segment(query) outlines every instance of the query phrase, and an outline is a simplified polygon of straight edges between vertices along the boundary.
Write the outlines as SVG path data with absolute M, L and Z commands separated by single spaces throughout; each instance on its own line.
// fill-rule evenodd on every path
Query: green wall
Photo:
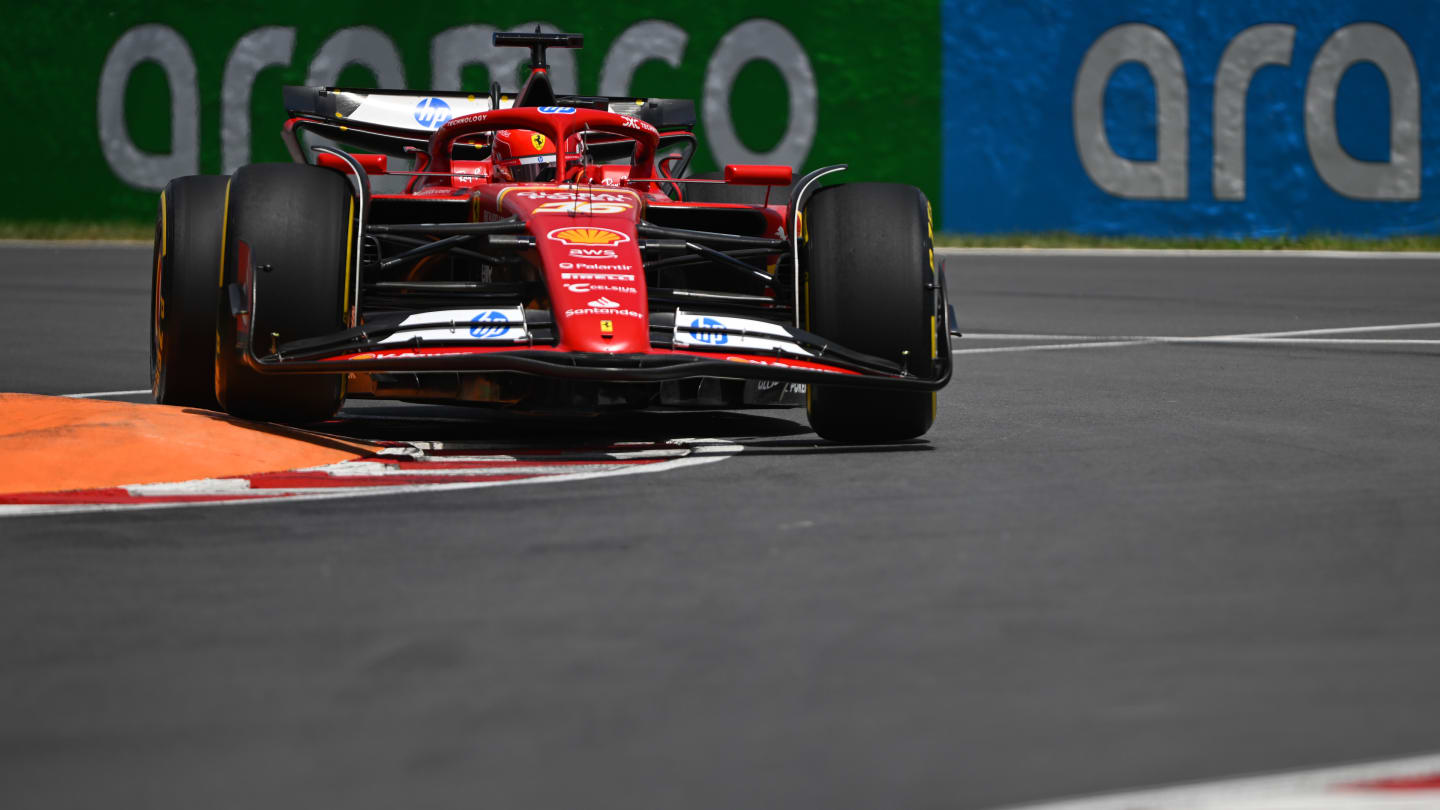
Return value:
M 818 129 L 804 166 L 850 163 L 849 180 L 887 180 L 916 184 L 937 200 L 940 165 L 939 10 L 936 0 L 913 0 L 885 5 L 840 0 L 821 6 L 766 2 L 610 4 L 555 2 L 516 12 L 513 6 L 359 1 L 341 4 L 306 4 L 262 0 L 247 4 L 196 2 L 111 2 L 99 7 L 70 1 L 10 7 L 5 48 L 0 49 L 0 85 L 10 110 L 1 138 L 9 159 L 12 192 L 0 198 L 0 218 L 14 220 L 86 220 L 141 219 L 153 216 L 155 191 L 131 187 L 117 177 L 100 146 L 97 107 L 102 67 L 114 43 L 135 25 L 160 24 L 173 28 L 188 44 L 195 65 L 199 104 L 199 169 L 207 174 L 221 171 L 221 83 L 227 58 L 242 35 L 263 26 L 294 26 L 295 45 L 290 66 L 263 69 L 254 83 L 251 105 L 252 161 L 287 160 L 278 132 L 284 119 L 279 90 L 283 84 L 302 84 L 314 53 L 335 31 L 352 26 L 374 26 L 390 37 L 400 54 L 409 88 L 429 87 L 431 37 L 456 25 L 485 24 L 506 28 L 537 19 L 586 36 L 586 47 L 576 55 L 580 93 L 597 92 L 599 71 L 613 40 L 633 24 L 650 18 L 675 23 L 689 35 L 679 68 L 655 60 L 638 67 L 631 84 L 633 94 L 702 99 L 707 64 L 722 35 L 744 21 L 761 17 L 780 23 L 801 43 L 816 78 Z M 732 115 L 739 138 L 753 151 L 768 151 L 785 130 L 788 117 L 785 84 L 772 64 L 758 59 L 741 70 L 732 87 Z M 155 63 L 143 63 L 130 74 L 123 105 L 130 139 L 142 152 L 170 151 L 171 93 L 163 71 Z M 351 65 L 341 76 L 341 83 L 363 87 L 376 81 L 366 69 Z M 466 88 L 483 92 L 490 79 L 478 65 L 463 71 Z M 697 170 L 713 167 L 702 122 Z

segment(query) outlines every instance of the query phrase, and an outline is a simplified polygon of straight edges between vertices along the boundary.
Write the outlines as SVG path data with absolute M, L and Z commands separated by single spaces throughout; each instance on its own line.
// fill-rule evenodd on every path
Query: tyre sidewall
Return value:
M 237 170 L 231 185 L 227 209 L 222 287 L 235 283 L 239 273 L 240 242 L 248 244 L 256 297 L 250 332 L 256 354 L 268 354 L 272 345 L 331 333 L 344 328 L 345 300 L 350 273 L 353 197 L 348 180 L 336 171 L 298 164 L 255 164 Z M 306 422 L 329 418 L 343 401 L 343 375 L 259 374 L 244 364 L 239 354 L 234 320 L 226 293 L 218 301 L 218 335 L 215 362 L 216 393 L 225 410 L 233 414 L 275 421 Z
M 215 303 L 221 253 L 227 176 L 187 176 L 170 181 L 160 196 L 152 261 L 151 328 L 150 354 L 152 391 L 157 403 L 217 408 L 214 392 L 212 366 Z
M 934 376 L 936 347 L 934 311 L 935 280 L 932 227 L 928 202 L 917 188 L 897 184 L 863 183 L 827 187 L 817 191 L 804 210 L 802 303 L 805 328 L 850 349 L 902 364 L 911 374 L 924 378 Z M 924 434 L 934 421 L 936 397 L 932 392 L 892 391 L 811 384 L 806 405 L 812 426 L 824 437 L 847 441 L 884 441 L 906 439 Z

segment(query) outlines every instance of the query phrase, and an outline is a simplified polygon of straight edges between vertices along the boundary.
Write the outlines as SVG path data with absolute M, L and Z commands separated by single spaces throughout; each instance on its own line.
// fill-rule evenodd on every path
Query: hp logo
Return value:
M 453 116 L 450 106 L 442 99 L 434 97 L 424 97 L 416 105 L 413 118 L 423 127 L 430 129 L 437 129 L 450 120 Z
M 498 337 L 505 334 L 509 328 L 508 323 L 509 319 L 504 313 L 496 311 L 488 311 L 477 314 L 471 321 L 470 336 L 477 338 L 489 338 Z
M 724 324 L 713 318 L 703 317 L 694 319 L 689 326 L 688 330 L 691 338 L 699 342 L 714 345 L 722 345 L 728 343 L 728 336 L 723 332 Z

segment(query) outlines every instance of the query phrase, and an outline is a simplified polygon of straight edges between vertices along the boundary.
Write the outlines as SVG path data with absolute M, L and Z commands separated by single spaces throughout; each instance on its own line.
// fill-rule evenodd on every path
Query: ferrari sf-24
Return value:
M 532 72 L 513 95 L 492 83 L 489 94 L 286 87 L 283 138 L 294 162 L 249 164 L 229 175 L 177 177 L 161 192 L 154 253 L 151 365 L 155 400 L 272 421 L 311 423 L 332 417 L 347 397 L 480 404 L 538 412 L 667 407 L 728 408 L 802 406 L 819 436 L 845 443 L 918 438 L 933 425 L 936 392 L 951 379 L 949 306 L 933 254 L 930 205 L 918 188 L 886 183 L 820 184 L 844 165 L 822 167 L 797 178 L 788 166 L 728 165 L 716 176 L 689 176 L 696 144 L 693 101 L 556 95 L 544 60 L 547 47 L 580 47 L 581 35 L 536 33 L 495 33 L 495 44 L 530 48 Z

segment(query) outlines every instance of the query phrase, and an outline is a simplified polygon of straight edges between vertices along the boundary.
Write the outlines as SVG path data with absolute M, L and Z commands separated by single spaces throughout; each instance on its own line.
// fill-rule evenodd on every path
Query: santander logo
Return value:
M 621 305 L 603 296 L 601 298 L 588 302 L 587 306 L 596 308 L 609 309 L 617 308 Z

